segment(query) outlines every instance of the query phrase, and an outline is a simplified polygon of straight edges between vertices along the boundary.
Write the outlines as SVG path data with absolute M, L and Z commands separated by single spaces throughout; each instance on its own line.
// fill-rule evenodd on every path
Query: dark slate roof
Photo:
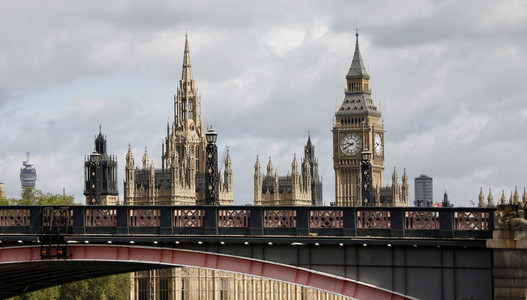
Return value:
M 346 76 L 346 78 L 364 78 L 369 79 L 369 75 L 363 63 L 359 47 L 358 36 L 358 34 L 356 34 L 356 45 L 352 63 L 348 72 Z
M 370 94 L 362 93 L 349 93 L 344 95 L 345 97 L 339 109 L 336 113 L 336 115 L 364 115 L 381 116 L 381 113 L 374 104 Z

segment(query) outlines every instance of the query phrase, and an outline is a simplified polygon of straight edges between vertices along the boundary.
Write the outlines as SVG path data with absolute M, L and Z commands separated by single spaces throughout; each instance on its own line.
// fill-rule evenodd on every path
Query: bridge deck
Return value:
M 485 208 L 458 208 L 376 207 L 325 207 L 253 206 L 71 206 L 67 207 L 21 206 L 0 206 L 0 240 L 8 241 L 17 236 L 20 240 L 42 234 L 46 214 L 56 214 L 56 221 L 61 208 L 68 220 L 66 235 L 106 236 L 110 235 L 115 237 L 141 235 L 156 236 L 226 236 L 252 238 L 264 237 L 268 238 L 289 236 L 317 238 L 360 238 L 390 240 L 412 239 L 457 240 L 482 240 L 492 237 L 493 219 L 493 209 Z

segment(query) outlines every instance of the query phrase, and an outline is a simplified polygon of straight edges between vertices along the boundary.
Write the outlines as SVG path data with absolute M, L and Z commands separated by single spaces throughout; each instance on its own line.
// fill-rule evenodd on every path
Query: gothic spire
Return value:
M 480 192 L 478 198 L 479 202 L 478 203 L 478 207 L 486 207 L 485 199 L 484 195 L 482 191 L 482 187 L 480 187 Z
M 255 170 L 255 174 L 258 173 L 259 175 L 260 171 L 260 167 L 259 156 L 257 153 L 257 156 L 256 161 L 254 166 Z
M 267 176 L 272 176 L 273 170 L 273 166 L 271 160 L 271 156 L 269 156 L 269 161 L 267 167 Z
M 359 29 L 358 24 L 357 22 L 356 33 L 356 43 L 355 50 L 353 58 L 352 63 L 346 77 L 347 79 L 356 78 L 362 78 L 369 79 L 369 75 L 365 67 L 361 56 L 358 37 L 359 37 Z
M 147 146 L 145 146 L 145 151 L 142 159 L 143 163 L 143 169 L 145 169 L 145 170 L 149 167 L 150 161 L 149 154 L 148 156 Z
M 183 62 L 182 79 L 183 82 L 191 82 L 192 80 L 192 70 L 190 61 L 190 57 L 188 41 L 188 34 L 186 31 L 185 36 L 185 45 Z
M 489 193 L 487 199 L 488 203 L 487 201 L 487 206 L 490 207 L 494 207 L 494 203 L 493 201 L 494 197 L 493 196 L 490 187 L 489 189 Z
M 226 156 L 224 164 L 225 164 L 225 172 L 232 172 L 232 160 L 231 160 L 229 147 L 227 147 L 226 150 Z
M 102 127 L 103 126 L 99 125 L 99 133 L 95 140 L 95 151 L 100 154 L 103 155 L 107 154 L 106 153 L 106 139 L 104 135 L 102 133 Z
M 126 157 L 127 168 L 132 169 L 134 168 L 134 160 L 132 150 L 131 143 L 129 143 L 128 151 Z
M 398 176 L 395 165 L 394 167 L 394 171 L 392 175 L 392 184 L 393 186 L 397 186 L 398 184 Z
M 298 165 L 296 157 L 296 151 L 294 154 L 294 157 L 291 165 L 292 169 L 292 175 L 298 175 Z

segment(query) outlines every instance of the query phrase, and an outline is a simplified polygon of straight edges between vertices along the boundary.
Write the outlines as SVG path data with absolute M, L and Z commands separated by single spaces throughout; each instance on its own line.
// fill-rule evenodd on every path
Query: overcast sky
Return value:
M 4 182 L 7 197 L 20 197 L 19 171 L 27 151 L 37 170 L 37 188 L 47 192 L 74 194 L 77 202 L 83 202 L 83 157 L 91 153 L 99 124 L 108 139 L 108 152 L 118 157 L 121 199 L 123 195 L 125 155 L 130 140 L 134 150 L 135 162 L 139 162 L 146 144 L 156 167 L 161 165 L 161 143 L 166 134 L 166 122 L 173 119 L 173 99 L 181 74 L 185 29 L 188 28 L 193 75 L 202 98 L 202 118 L 217 130 L 220 157 L 225 146 L 229 146 L 233 163 L 235 204 L 253 203 L 253 165 L 258 152 L 264 168 L 270 155 L 280 175 L 287 175 L 295 151 L 300 158 L 310 131 L 323 181 L 324 203 L 334 202 L 334 174 L 332 162 L 331 128 L 335 107 L 343 101 L 346 73 L 353 57 L 355 25 L 359 21 L 362 58 L 370 70 L 373 101 L 381 109 L 385 124 L 385 182 L 390 183 L 394 165 L 401 175 L 405 166 L 410 180 L 410 201 L 414 199 L 414 178 L 424 173 L 434 178 L 434 201 L 441 201 L 445 188 L 455 206 L 469 206 L 469 200 L 476 202 L 480 187 L 487 193 L 491 187 L 496 200 L 504 188 L 507 198 L 516 185 L 521 193 L 526 185 L 527 145 L 527 2 L 522 1 L 222 1 L 3 1 L 0 17 L 0 182 Z

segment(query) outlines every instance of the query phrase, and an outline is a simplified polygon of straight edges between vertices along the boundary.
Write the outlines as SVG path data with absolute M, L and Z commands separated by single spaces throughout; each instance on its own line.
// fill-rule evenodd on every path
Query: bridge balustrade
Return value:
M 494 208 L 433 208 L 411 207 L 332 207 L 312 206 L 307 207 L 289 206 L 70 206 L 69 211 L 72 228 L 71 234 L 110 234 L 114 235 L 145 234 L 174 235 L 232 235 L 271 236 L 275 235 L 290 236 L 378 237 L 417 237 L 440 238 L 492 238 Z M 0 206 L 0 234 L 40 234 L 45 206 Z

